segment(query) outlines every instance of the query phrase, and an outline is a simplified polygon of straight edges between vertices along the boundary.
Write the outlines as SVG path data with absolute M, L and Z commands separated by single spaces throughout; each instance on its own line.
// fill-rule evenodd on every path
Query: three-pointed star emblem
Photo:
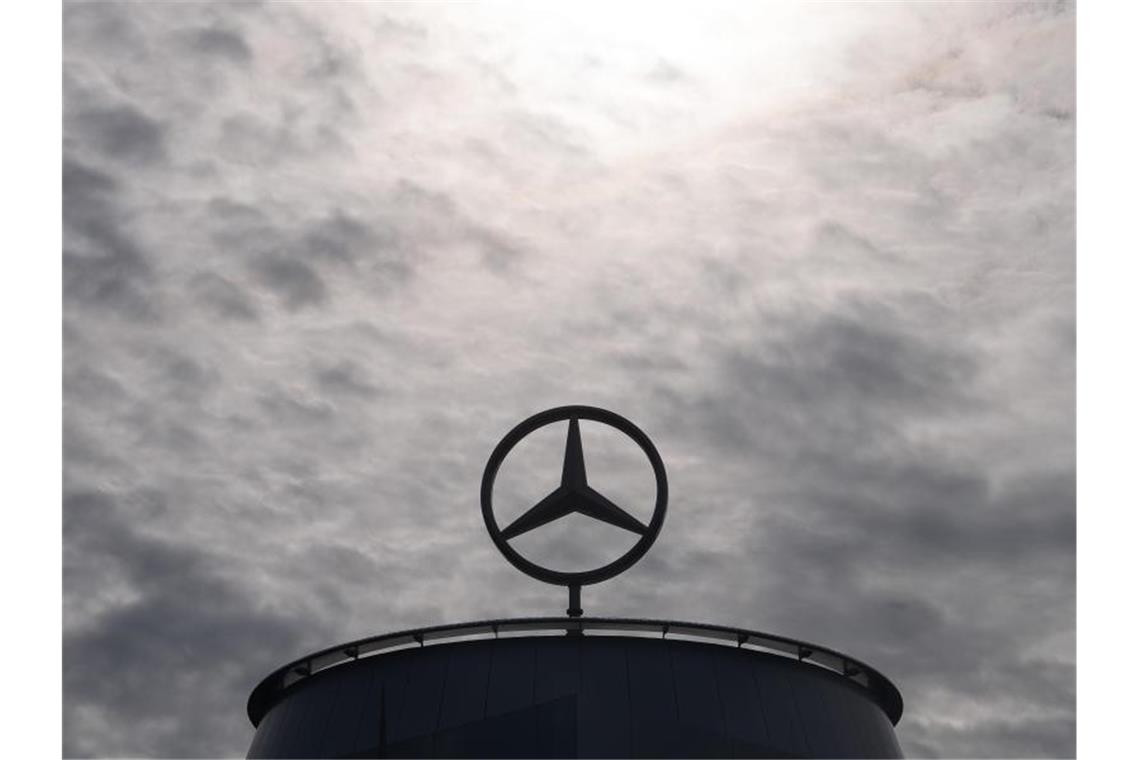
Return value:
M 586 474 L 578 419 L 574 418 L 569 420 L 561 482 L 559 486 L 509 525 L 502 532 L 503 538 L 508 540 L 574 512 L 599 520 L 642 536 L 648 530 L 647 526 L 588 485 Z

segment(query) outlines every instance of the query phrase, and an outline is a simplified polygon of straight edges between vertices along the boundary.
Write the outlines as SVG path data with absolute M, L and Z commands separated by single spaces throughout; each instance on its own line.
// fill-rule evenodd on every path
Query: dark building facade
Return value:
M 893 727 L 903 713 L 898 690 L 876 670 L 832 650 L 767 634 L 699 624 L 653 621 L 551 618 L 496 621 L 430 628 L 387 635 L 325 650 L 283 667 L 265 679 L 250 696 L 248 711 L 256 730 L 248 755 L 252 757 L 902 757 Z

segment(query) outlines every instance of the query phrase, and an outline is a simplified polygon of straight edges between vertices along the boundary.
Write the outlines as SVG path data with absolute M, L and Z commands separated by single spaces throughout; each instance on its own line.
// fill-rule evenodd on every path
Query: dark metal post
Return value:
M 581 608 L 581 585 L 572 584 L 568 586 L 569 594 L 569 606 L 567 610 L 567 616 L 574 618 L 580 617 L 584 614 Z

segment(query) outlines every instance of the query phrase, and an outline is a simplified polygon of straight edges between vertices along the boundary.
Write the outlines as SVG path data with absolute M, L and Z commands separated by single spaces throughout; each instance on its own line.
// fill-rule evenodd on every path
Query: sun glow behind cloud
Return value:
M 467 59 L 473 79 L 491 66 L 512 82 L 507 93 L 525 106 L 546 108 L 588 137 L 591 148 L 614 160 L 656 151 L 747 114 L 775 113 L 826 96 L 833 85 L 843 80 L 842 64 L 833 53 L 881 21 L 843 5 L 770 4 L 753 13 L 742 5 L 604 5 L 564 4 L 478 4 L 454 6 L 446 27 L 432 27 L 448 57 Z M 448 94 L 456 96 L 462 116 L 477 118 L 481 109 L 498 106 L 498 97 L 480 105 L 469 100 L 482 88 L 450 88 Z M 431 16 L 431 9 L 412 7 L 412 15 Z M 385 53 L 377 53 L 376 65 L 383 68 Z M 373 5 L 369 11 L 382 16 L 385 8 Z M 475 113 L 465 112 L 464 105 L 473 106 Z

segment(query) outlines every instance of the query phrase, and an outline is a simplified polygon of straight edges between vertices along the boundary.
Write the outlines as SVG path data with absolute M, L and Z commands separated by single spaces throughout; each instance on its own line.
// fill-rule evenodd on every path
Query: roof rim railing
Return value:
M 902 696 L 892 682 L 875 669 L 858 660 L 826 647 L 782 636 L 733 627 L 691 622 L 628 618 L 568 617 L 539 617 L 484 620 L 418 628 L 377 635 L 320 650 L 282 666 L 263 679 L 253 690 L 247 703 L 247 713 L 254 727 L 289 688 L 320 673 L 343 664 L 400 650 L 475 639 L 507 638 L 512 633 L 615 634 L 646 633 L 683 640 L 714 644 L 775 655 L 820 667 L 868 691 L 885 712 L 892 724 L 897 724 L 903 712 Z

